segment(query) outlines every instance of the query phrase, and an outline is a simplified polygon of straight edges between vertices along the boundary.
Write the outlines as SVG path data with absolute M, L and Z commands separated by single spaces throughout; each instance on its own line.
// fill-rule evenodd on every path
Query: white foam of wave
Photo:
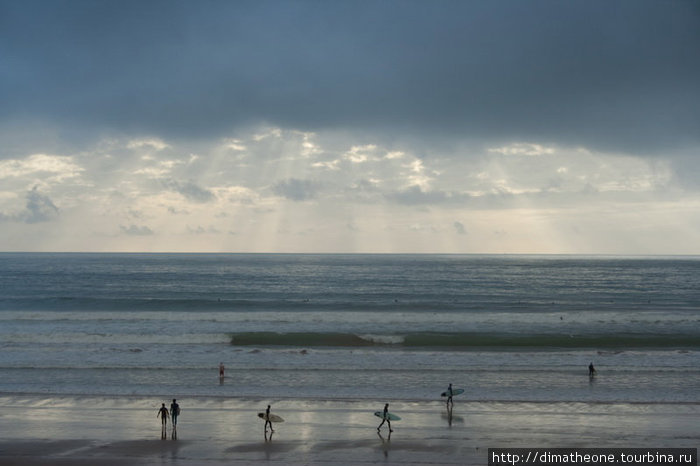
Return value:
M 404 343 L 406 337 L 399 335 L 389 335 L 367 334 L 358 335 L 362 340 L 368 341 L 375 344 L 388 345 L 396 345 Z

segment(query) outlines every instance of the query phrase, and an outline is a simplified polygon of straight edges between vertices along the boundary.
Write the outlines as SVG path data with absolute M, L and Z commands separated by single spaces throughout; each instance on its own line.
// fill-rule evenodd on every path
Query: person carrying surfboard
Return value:
M 393 431 L 391 427 L 390 418 L 388 410 L 389 409 L 389 405 L 390 404 L 386 403 L 383 412 L 382 421 L 378 427 L 377 430 L 379 432 L 386 421 L 390 432 L 394 432 Z
M 453 406 L 453 394 L 452 383 L 450 383 L 446 392 L 447 394 L 447 398 L 446 405 L 448 409 L 452 403 Z
M 271 407 L 272 406 L 268 405 L 265 414 L 265 433 L 267 433 L 267 427 L 269 423 L 271 433 L 274 433 L 274 429 L 272 427 L 272 423 L 270 419 L 270 411 Z
M 176 399 L 173 399 L 170 408 L 170 413 L 174 429 L 177 425 L 177 417 L 179 416 L 180 412 L 179 404 L 176 401 Z

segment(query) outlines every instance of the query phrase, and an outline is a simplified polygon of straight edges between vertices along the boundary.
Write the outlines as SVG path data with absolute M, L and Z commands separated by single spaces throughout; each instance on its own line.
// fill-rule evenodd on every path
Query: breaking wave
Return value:
M 360 347 L 375 346 L 396 347 L 474 349 L 483 348 L 496 349 L 500 347 L 505 349 L 510 348 L 700 348 L 700 334 L 620 334 L 586 335 L 544 334 L 533 335 L 466 333 L 446 333 L 424 332 L 400 334 L 369 334 L 302 332 L 287 333 L 267 332 L 232 333 L 229 340 L 233 346 L 277 346 L 300 347 Z

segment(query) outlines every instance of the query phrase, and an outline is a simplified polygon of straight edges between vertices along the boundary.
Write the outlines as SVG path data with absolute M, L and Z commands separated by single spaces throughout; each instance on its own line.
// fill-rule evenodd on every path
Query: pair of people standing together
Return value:
M 177 419 L 180 413 L 180 409 L 179 405 L 176 401 L 174 398 L 170 406 L 170 412 L 166 407 L 164 402 L 156 415 L 161 418 L 163 433 L 165 430 L 167 425 L 167 421 L 169 417 L 172 419 L 173 429 L 175 429 L 177 425 Z

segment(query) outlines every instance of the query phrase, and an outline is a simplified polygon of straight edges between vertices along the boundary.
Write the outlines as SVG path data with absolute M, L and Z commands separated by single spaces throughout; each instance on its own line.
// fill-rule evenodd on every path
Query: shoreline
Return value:
M 379 436 L 376 429 L 380 420 L 371 413 L 382 409 L 384 401 L 363 400 L 345 401 L 341 400 L 265 399 L 194 397 L 177 398 L 182 410 L 178 423 L 176 440 L 172 438 L 172 427 L 168 423 L 167 438 L 163 441 L 156 412 L 161 403 L 169 404 L 169 399 L 134 395 L 127 397 L 47 395 L 0 395 L 0 465 L 36 465 L 93 464 L 107 466 L 160 463 L 183 465 L 255 464 L 262 460 L 297 465 L 313 463 L 366 464 L 381 462 L 387 464 L 487 464 L 487 448 L 520 447 L 623 447 L 696 447 L 700 442 L 700 430 L 697 425 L 700 403 L 637 403 L 535 402 L 475 402 L 455 397 L 455 406 L 450 417 L 441 401 L 388 401 L 391 410 L 403 418 L 392 424 L 394 431 L 390 436 L 385 427 Z M 275 432 L 270 440 L 263 435 L 263 423 L 256 415 L 272 404 L 272 412 L 282 416 L 286 422 L 275 425 Z
M 470 399 L 459 396 L 454 397 L 463 404 L 509 404 L 558 405 L 564 404 L 607 405 L 679 405 L 700 406 L 700 400 L 695 401 L 675 400 L 575 400 L 562 399 L 548 400 L 534 398 L 530 399 Z M 337 396 L 328 397 L 300 396 L 273 396 L 269 397 L 245 395 L 215 395 L 211 394 L 199 395 L 176 395 L 183 399 L 208 401 L 228 401 L 235 400 L 248 403 L 266 403 L 272 399 L 279 401 L 295 401 L 307 403 L 383 403 L 382 399 L 376 398 Z M 3 400 L 12 399 L 26 399 L 48 398 L 57 400 L 64 399 L 91 399 L 104 400 L 113 399 L 136 400 L 167 400 L 171 398 L 171 394 L 144 395 L 140 394 L 97 394 L 75 393 L 40 393 L 18 392 L 0 392 L 0 407 Z M 413 404 L 432 403 L 444 403 L 446 398 L 405 398 L 397 397 L 392 399 L 394 403 L 409 403 Z

